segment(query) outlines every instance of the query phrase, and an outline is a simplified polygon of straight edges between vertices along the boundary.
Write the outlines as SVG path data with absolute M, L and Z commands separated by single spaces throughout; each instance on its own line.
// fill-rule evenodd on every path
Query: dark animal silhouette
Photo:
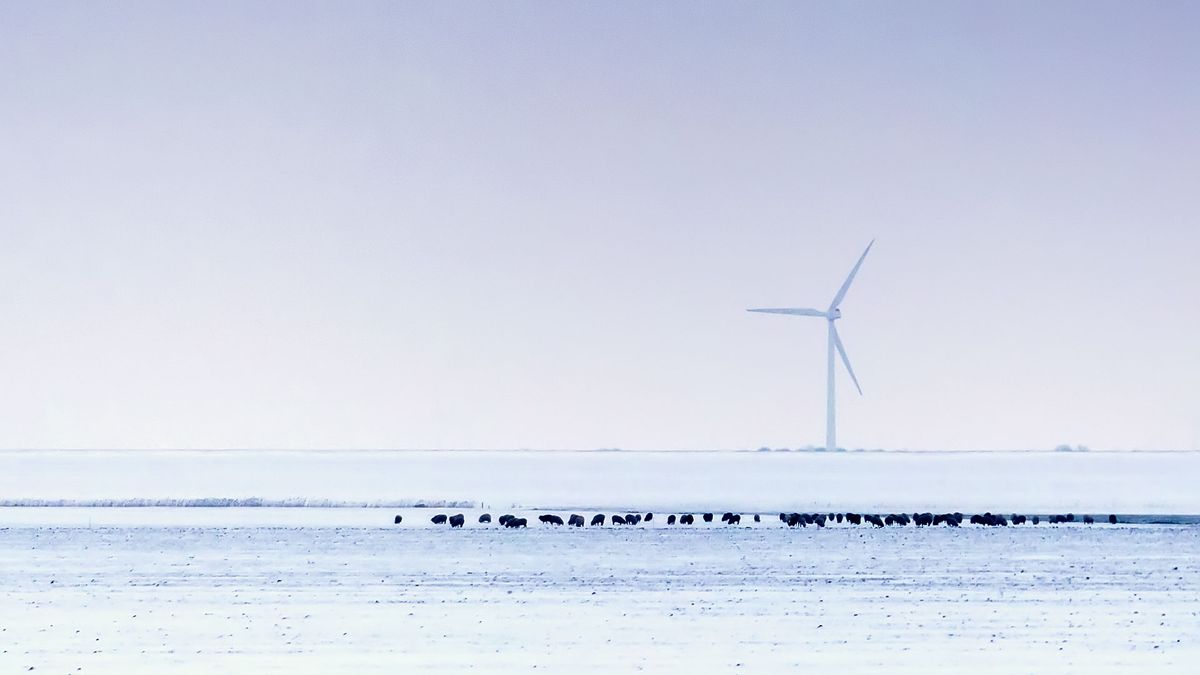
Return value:
M 497 521 L 500 525 L 507 525 L 508 522 L 515 518 L 515 516 L 510 514 L 506 514 L 499 517 Z
M 624 525 L 625 521 L 624 517 L 614 514 L 610 519 L 613 525 Z
M 1111 513 L 1108 517 L 1108 522 L 1111 524 L 1117 524 L 1118 520 L 1116 515 Z
M 694 524 L 694 516 L 691 514 L 683 514 L 679 519 L 679 523 L 683 525 L 690 525 Z
M 805 522 L 801 514 L 796 513 L 792 513 L 787 515 L 785 522 L 790 527 L 794 527 L 798 525 L 804 526 Z
M 839 524 L 843 522 L 843 514 L 839 513 L 837 513 L 836 515 L 835 513 L 836 522 L 839 523 Z
M 650 522 L 653 520 L 653 516 L 654 514 L 650 512 L 649 512 L 645 514 L 644 519 L 646 522 Z
M 394 524 L 399 524 L 401 523 L 403 519 L 401 515 L 396 515 L 394 518 Z
M 930 513 L 913 513 L 913 521 L 916 527 L 929 526 L 933 524 L 934 516 Z
M 704 513 L 702 517 L 703 517 L 703 521 L 706 522 L 711 523 L 713 520 L 713 514 L 711 513 Z
M 675 523 L 675 514 L 670 514 L 672 515 L 667 516 L 667 524 L 670 525 L 674 525 Z
M 641 515 L 633 514 L 627 514 L 625 517 L 626 524 L 633 525 L 640 523 L 641 519 Z
M 972 515 L 970 523 L 988 526 L 1008 526 L 1008 520 L 1003 516 L 986 512 L 982 515 Z
M 583 516 L 576 514 L 570 514 L 568 521 L 568 525 L 578 527 L 582 527 L 584 524 L 584 520 Z
M 1094 518 L 1090 515 L 1085 515 L 1083 519 L 1084 524 L 1094 524 Z
M 814 520 L 818 527 L 825 527 L 826 521 L 827 519 L 825 514 L 817 514 L 814 516 Z
M 482 524 L 485 523 L 490 523 L 492 519 L 491 518 L 490 514 L 485 513 L 479 516 L 478 522 Z
M 728 522 L 729 519 L 734 515 L 730 512 L 725 512 L 721 517 L 721 521 L 724 522 Z
M 760 519 L 760 515 L 758 514 L 754 514 L 753 519 L 755 523 L 761 522 Z
M 447 521 L 447 516 L 444 514 L 438 514 L 431 518 L 431 522 L 434 524 L 445 524 Z
M 734 514 L 729 517 L 726 522 L 730 525 L 740 525 L 741 516 L 738 514 Z
M 545 524 L 555 525 L 559 526 L 564 524 L 563 520 L 559 516 L 551 514 L 546 514 L 539 516 L 539 520 Z
M 782 522 L 786 522 L 788 517 L 788 514 L 781 512 L 779 514 L 779 520 Z
M 1040 524 L 1040 516 L 1036 515 L 1035 514 L 1032 518 L 1032 524 L 1036 525 Z
M 602 514 L 597 514 L 591 519 L 590 525 L 595 526 L 603 526 L 605 521 L 605 516 Z
M 881 528 L 885 526 L 884 520 L 877 515 L 869 514 L 865 514 L 862 516 L 864 520 L 873 525 Z
M 516 528 L 527 527 L 527 522 L 526 518 L 511 517 L 504 522 L 504 526 L 508 528 Z
M 1068 513 L 1066 518 L 1066 522 L 1075 522 L 1075 515 L 1072 513 Z
M 450 516 L 448 520 L 449 523 L 452 528 L 456 527 L 460 528 L 464 526 L 465 522 L 465 518 L 463 514 L 455 514 L 457 515 Z
M 854 525 L 859 525 L 862 523 L 862 519 L 861 515 L 854 513 L 847 513 L 845 517 L 848 522 Z

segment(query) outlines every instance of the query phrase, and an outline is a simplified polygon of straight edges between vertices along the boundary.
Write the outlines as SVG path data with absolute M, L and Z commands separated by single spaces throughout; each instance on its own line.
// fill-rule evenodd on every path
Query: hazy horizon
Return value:
M 848 448 L 977 449 L 1200 449 L 1200 265 L 1200 168 L 1199 5 L 1176 3 L 680 4 L 120 3 L 0 4 L 0 309 L 0 448 L 402 448 L 745 449 L 821 445 L 825 432 L 825 331 L 819 319 L 747 314 L 746 307 L 825 307 L 868 240 L 877 240 L 844 304 L 838 327 L 865 395 L 838 371 L 838 442 Z

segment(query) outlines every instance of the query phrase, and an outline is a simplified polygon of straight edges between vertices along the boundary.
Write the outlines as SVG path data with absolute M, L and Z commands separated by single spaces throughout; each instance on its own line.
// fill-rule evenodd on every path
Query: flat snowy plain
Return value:
M 776 672 L 803 669 L 819 672 L 1192 672 L 1200 661 L 1200 527 L 1192 525 L 1093 525 L 882 529 L 842 526 L 788 530 L 770 512 L 758 525 L 666 527 L 659 512 L 650 526 L 580 529 L 540 525 L 517 531 L 476 524 L 477 508 L 151 508 L 15 507 L 0 509 L 0 673 L 353 672 Z M 366 495 L 342 483 L 364 469 L 359 458 L 285 455 L 157 459 L 176 473 L 122 479 L 123 460 L 92 465 L 90 454 L 0 453 L 0 499 L 71 500 L 161 497 L 308 497 L 327 500 L 488 499 L 526 507 L 487 509 L 531 516 L 569 495 L 559 486 L 591 476 L 608 484 L 578 484 L 579 505 L 611 495 L 611 513 L 707 485 L 713 493 L 692 498 L 695 506 L 724 501 L 735 511 L 756 500 L 777 504 L 787 479 L 765 475 L 761 495 L 738 483 L 748 475 L 801 471 L 800 484 L 820 487 L 808 458 L 747 469 L 760 455 L 631 459 L 623 453 L 585 453 L 585 459 L 548 456 L 497 460 L 550 469 L 530 478 L 515 470 L 496 474 L 488 495 L 448 493 L 439 489 L 482 479 L 457 456 L 439 471 L 426 456 L 388 490 L 377 474 L 365 476 Z M 1025 509 L 1043 496 L 1019 486 L 1005 502 L 1002 484 L 972 497 L 998 511 L 1056 512 L 1082 503 L 1095 513 L 1197 513 L 1179 485 L 1194 482 L 1195 455 L 1079 458 L 1036 454 L 1030 475 L 1065 467 L 1062 508 Z M 828 477 L 834 487 L 891 485 L 910 475 L 946 488 L 912 504 L 911 484 L 846 495 L 847 509 L 867 502 L 909 511 L 966 496 L 956 474 L 1012 480 L 1011 457 L 905 459 L 864 454 L 853 460 L 861 478 Z M 680 483 L 669 482 L 671 461 L 725 470 L 734 487 L 677 469 Z M 427 522 L 436 512 L 467 514 L 467 528 L 456 531 Z M 813 510 L 835 492 L 791 495 L 791 508 Z M 222 480 L 248 465 L 280 469 L 240 483 Z M 632 488 L 613 478 L 629 471 L 657 482 Z M 365 461 L 375 470 L 399 459 L 372 455 Z M 191 461 L 216 458 L 209 471 L 188 471 Z M 1120 486 L 1109 496 L 1071 486 Z M 931 468 L 968 464 L 932 481 Z M 1138 469 L 1125 483 L 1105 472 Z M 577 462 L 586 464 L 577 474 L 554 473 Z M 425 492 L 415 474 L 440 482 Z M 46 473 L 11 476 L 51 464 Z

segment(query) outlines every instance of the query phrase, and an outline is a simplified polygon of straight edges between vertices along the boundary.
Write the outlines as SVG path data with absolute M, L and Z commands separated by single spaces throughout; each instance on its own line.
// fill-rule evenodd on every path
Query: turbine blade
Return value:
M 844 282 L 831 303 L 828 311 L 832 313 L 840 304 L 844 298 L 855 276 L 862 264 L 867 254 L 873 245 L 874 240 L 871 240 Z
M 827 313 L 821 310 L 806 308 L 757 308 L 755 309 L 748 309 L 749 312 L 766 313 L 793 315 L 827 317 Z
M 830 324 L 836 348 L 841 357 L 844 364 L 848 372 L 860 395 L 863 393 L 861 388 L 858 382 L 839 335 L 831 320 Z

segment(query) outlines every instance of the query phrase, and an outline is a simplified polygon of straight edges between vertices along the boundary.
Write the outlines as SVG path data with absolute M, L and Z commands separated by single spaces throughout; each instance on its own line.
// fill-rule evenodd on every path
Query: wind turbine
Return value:
M 803 308 L 759 308 L 746 310 L 751 312 L 820 317 L 826 318 L 828 328 L 827 409 L 826 451 L 836 451 L 835 397 L 835 349 L 840 356 L 858 392 L 862 392 L 834 323 L 841 315 L 840 306 L 854 278 L 875 240 L 871 240 L 826 310 Z

